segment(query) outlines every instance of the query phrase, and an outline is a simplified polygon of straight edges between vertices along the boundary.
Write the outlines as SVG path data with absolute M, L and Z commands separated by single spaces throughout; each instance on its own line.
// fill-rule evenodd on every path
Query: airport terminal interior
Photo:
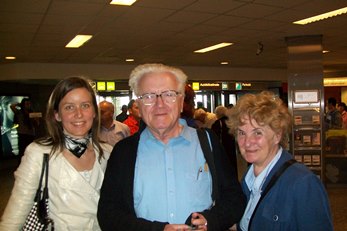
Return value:
M 195 104 L 199 102 L 211 113 L 219 105 L 235 105 L 240 97 L 247 93 L 256 93 L 266 90 L 274 92 L 286 103 L 293 116 L 293 124 L 289 142 L 289 150 L 297 161 L 306 165 L 322 180 L 329 197 L 335 231 L 347 231 L 347 128 L 326 128 L 325 123 L 329 98 L 335 98 L 338 103 L 347 103 L 347 2 L 339 0 L 214 0 L 137 0 L 130 6 L 110 4 L 111 0 L 56 0 L 24 1 L 2 0 L 0 10 L 0 115 L 1 129 L 0 152 L 0 217 L 4 210 L 14 183 L 14 172 L 19 164 L 17 127 L 9 106 L 29 97 L 32 101 L 33 115 L 39 123 L 36 137 L 45 134 L 44 117 L 46 106 L 50 93 L 58 81 L 68 76 L 84 76 L 91 79 L 99 101 L 106 100 L 115 104 L 115 116 L 121 112 L 121 107 L 135 97 L 128 85 L 128 77 L 133 68 L 142 63 L 162 63 L 180 68 L 188 75 L 188 83 L 196 93 Z M 77 35 L 89 35 L 88 40 L 73 49 L 67 44 Z M 238 153 L 239 179 L 244 173 L 248 165 Z M 333 11 L 333 15 L 319 20 L 313 17 Z M 310 19 L 306 24 L 302 19 Z

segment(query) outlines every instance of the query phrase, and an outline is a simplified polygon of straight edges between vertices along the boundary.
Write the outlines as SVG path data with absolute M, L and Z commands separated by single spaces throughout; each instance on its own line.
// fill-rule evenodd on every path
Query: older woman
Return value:
M 52 93 L 48 102 L 46 117 L 48 136 L 29 145 L 26 150 L 21 163 L 15 174 L 15 182 L 13 190 L 0 224 L 0 230 L 20 230 L 34 202 L 35 195 L 39 180 L 43 156 L 44 152 L 50 154 L 48 179 L 50 216 L 54 221 L 55 230 L 100 230 L 96 216 L 100 190 L 103 179 L 107 161 L 112 147 L 107 144 L 99 143 L 98 133 L 99 129 L 99 114 L 95 94 L 87 79 L 79 77 L 70 77 L 58 83 Z
M 247 197 L 248 204 L 239 225 L 239 230 L 293 231 L 298 230 L 312 231 L 323 230 L 321 231 L 333 230 L 329 204 L 326 192 L 321 182 L 308 168 L 301 164 L 295 163 L 286 169 L 273 186 L 268 192 L 264 198 L 261 197 L 270 180 L 282 165 L 293 157 L 285 149 L 288 142 L 288 134 L 291 127 L 291 117 L 287 108 L 280 99 L 270 92 L 261 92 L 259 95 L 247 94 L 241 97 L 234 108 L 230 109 L 228 124 L 231 129 L 235 134 L 241 154 L 245 160 L 251 164 L 243 178 L 242 183 L 243 190 Z

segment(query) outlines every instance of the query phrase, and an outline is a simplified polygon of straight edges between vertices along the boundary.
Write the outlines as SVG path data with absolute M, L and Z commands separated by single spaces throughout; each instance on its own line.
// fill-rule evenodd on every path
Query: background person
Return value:
M 18 125 L 17 129 L 18 139 L 19 161 L 23 155 L 26 147 L 32 142 L 33 142 L 36 137 L 35 136 L 35 127 L 37 127 L 36 121 L 29 116 L 30 113 L 33 112 L 32 107 L 31 100 L 28 98 L 23 98 L 19 104 L 11 104 L 11 106 L 10 107 L 14 114 L 14 119 L 13 123 Z
M 229 119 L 226 115 L 228 109 L 223 106 L 220 106 L 216 107 L 215 112 L 217 119 L 213 124 L 211 128 L 216 134 L 219 137 L 220 141 L 224 148 L 227 155 L 228 156 L 233 167 L 232 170 L 233 170 L 235 175 L 238 176 L 237 162 L 236 151 L 236 146 L 235 139 L 234 135 L 230 133 L 229 128 L 225 122 Z
M 49 194 L 49 208 L 50 216 L 54 221 L 55 230 L 100 230 L 96 216 L 97 206 L 99 199 L 99 193 L 104 175 L 107 160 L 111 150 L 111 145 L 99 143 L 99 115 L 94 91 L 86 79 L 79 77 L 70 77 L 59 82 L 53 91 L 48 102 L 46 116 L 46 123 L 48 131 L 48 136 L 29 145 L 26 150 L 21 163 L 15 173 L 15 180 L 14 187 L 0 224 L 0 230 L 17 231 L 21 229 L 29 212 L 33 205 L 41 171 L 43 153 L 50 153 L 48 182 Z
M 342 127 L 342 119 L 341 114 L 337 108 L 336 109 L 337 102 L 335 98 L 331 97 L 328 100 L 327 108 L 328 110 L 326 114 L 326 119 L 327 129 L 341 129 Z
M 126 105 L 122 105 L 121 109 L 121 113 L 116 116 L 116 120 L 120 122 L 122 122 L 127 119 L 128 115 L 127 113 L 128 111 L 128 106 Z
M 340 102 L 338 105 L 338 109 L 341 114 L 342 123 L 342 127 L 343 129 L 347 129 L 347 107 L 345 103 L 344 102 Z
M 195 122 L 194 118 L 195 104 L 194 99 L 195 101 L 195 93 L 191 86 L 187 84 L 185 86 L 185 94 L 182 112 L 181 113 L 181 118 L 185 120 L 186 120 L 188 126 L 192 127 L 197 128 L 197 124 Z
M 119 141 L 130 135 L 130 130 L 128 126 L 124 124 L 113 119 L 114 117 L 114 106 L 111 102 L 103 101 L 99 103 L 99 105 L 101 122 L 100 131 L 100 139 L 105 142 L 111 145 L 112 147 Z
M 190 224 L 196 225 L 198 230 L 226 230 L 241 218 L 245 204 L 244 198 L 237 179 L 232 173 L 230 164 L 217 138 L 212 131 L 210 137 L 214 161 L 206 160 L 199 141 L 196 129 L 188 126 L 184 120 L 180 118 L 184 97 L 184 92 L 187 76 L 179 69 L 159 64 L 144 64 L 135 68 L 130 75 L 129 85 L 136 95 L 142 119 L 147 126 L 144 130 L 117 143 L 109 160 L 101 192 L 98 210 L 98 219 L 103 230 L 138 230 L 145 231 L 166 230 L 191 230 Z
M 213 113 L 208 112 L 202 109 L 203 108 L 199 108 L 194 111 L 194 119 L 196 124 L 198 128 L 211 128 L 213 124 L 217 119 L 216 115 Z
M 199 108 L 194 111 L 194 120 L 197 127 L 198 128 L 204 128 L 206 127 L 207 113 L 206 111 L 201 108 Z
M 130 135 L 132 135 L 139 131 L 140 125 L 140 121 L 141 119 L 139 110 L 137 102 L 134 99 L 129 101 L 128 108 L 129 114 L 126 120 L 123 121 L 123 123 L 127 125 L 129 127 L 130 131 Z
M 257 210 L 254 211 L 262 193 L 272 177 L 281 166 L 287 161 L 293 158 L 285 149 L 288 141 L 288 136 L 291 126 L 292 117 L 281 99 L 269 92 L 263 92 L 257 95 L 251 94 L 247 94 L 241 97 L 233 108 L 228 113 L 229 119 L 227 123 L 235 134 L 241 154 L 245 160 L 251 164 L 242 180 L 242 188 L 247 197 L 248 203 L 244 214 L 239 224 L 239 230 L 246 231 L 250 230 L 283 231 L 303 230 L 308 231 L 333 231 L 332 222 L 328 199 L 325 189 L 318 177 L 304 165 L 300 163 L 295 163 L 286 169 L 260 203 Z M 253 221 L 249 223 L 253 213 Z

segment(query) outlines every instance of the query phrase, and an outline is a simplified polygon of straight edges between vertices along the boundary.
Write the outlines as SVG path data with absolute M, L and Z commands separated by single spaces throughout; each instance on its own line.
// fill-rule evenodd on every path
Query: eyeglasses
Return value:
M 173 90 L 167 90 L 169 91 L 165 91 L 159 94 L 153 93 L 147 93 L 140 96 L 137 98 L 141 99 L 144 104 L 145 105 L 149 106 L 155 104 L 157 100 L 158 97 L 162 97 L 160 98 L 166 103 L 170 104 L 176 102 L 177 96 L 182 94 L 178 92 Z

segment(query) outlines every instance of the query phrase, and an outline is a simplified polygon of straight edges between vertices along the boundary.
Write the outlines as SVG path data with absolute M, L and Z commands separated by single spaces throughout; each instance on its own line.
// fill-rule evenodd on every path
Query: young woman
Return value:
M 79 77 L 70 77 L 58 83 L 52 93 L 48 102 L 46 116 L 48 136 L 32 143 L 27 148 L 21 163 L 15 173 L 15 182 L 13 190 L 0 224 L 0 230 L 20 230 L 34 202 L 34 198 L 38 185 L 44 153 L 50 153 L 48 182 L 49 194 L 49 216 L 53 219 L 56 230 L 100 230 L 96 216 L 99 193 L 103 179 L 107 161 L 111 150 L 111 146 L 99 143 L 98 133 L 99 129 L 99 114 L 94 91 L 86 79 Z

